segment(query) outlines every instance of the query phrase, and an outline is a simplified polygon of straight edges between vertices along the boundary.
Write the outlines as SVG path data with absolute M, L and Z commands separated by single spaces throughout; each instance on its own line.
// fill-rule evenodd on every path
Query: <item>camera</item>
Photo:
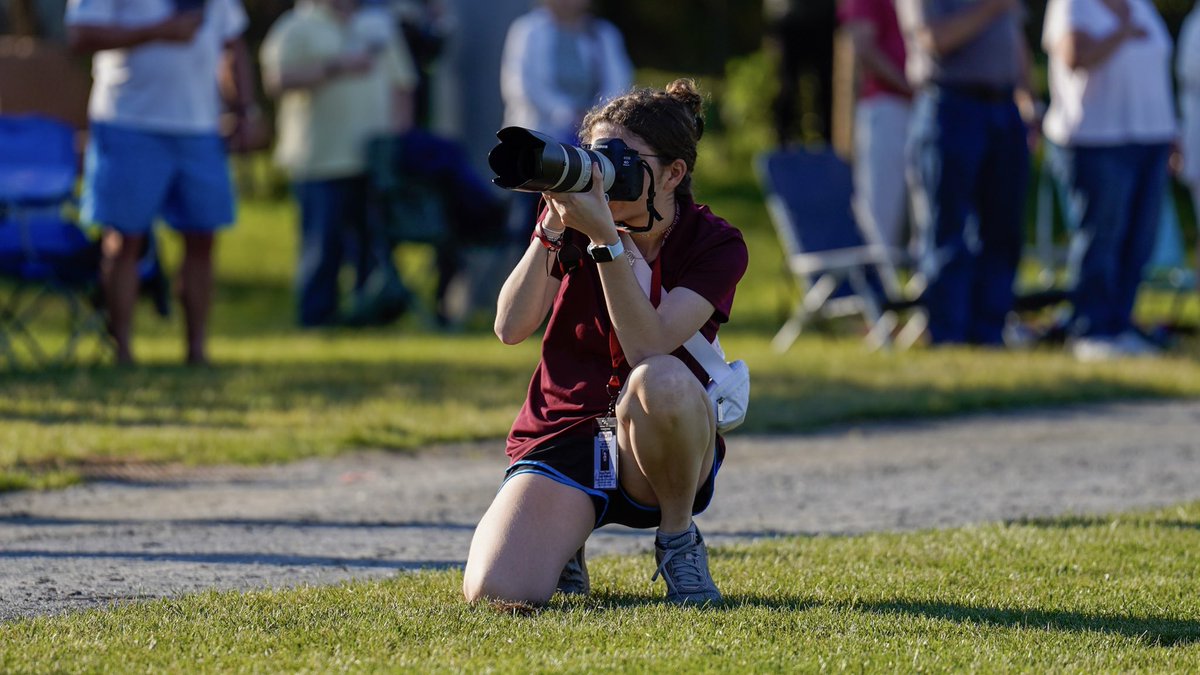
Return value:
M 497 132 L 498 143 L 488 154 L 489 165 L 496 174 L 492 182 L 505 189 L 526 192 L 585 192 L 591 188 L 593 163 L 598 164 L 604 189 L 611 201 L 635 201 L 641 197 L 643 190 L 643 161 L 636 150 L 629 148 L 621 139 L 599 139 L 586 149 L 560 143 L 543 133 L 511 125 Z

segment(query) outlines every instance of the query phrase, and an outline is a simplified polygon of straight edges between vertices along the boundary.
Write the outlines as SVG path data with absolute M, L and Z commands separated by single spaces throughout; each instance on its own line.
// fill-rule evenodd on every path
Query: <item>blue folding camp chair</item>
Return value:
M 771 342 L 776 351 L 786 351 L 812 319 L 860 316 L 868 324 L 867 341 L 873 348 L 891 344 L 902 313 L 911 313 L 895 340 L 896 345 L 907 348 L 924 332 L 925 316 L 912 295 L 901 288 L 896 269 L 896 252 L 889 248 L 868 224 L 854 216 L 852 172 L 848 164 L 829 149 L 790 149 L 770 152 L 760 156 L 756 166 L 769 211 L 791 276 L 802 290 L 790 316 Z
M 1165 327 L 1168 331 L 1183 329 L 1183 316 L 1187 300 L 1196 296 L 1197 286 L 1196 270 L 1188 263 L 1180 220 L 1173 196 L 1169 188 L 1165 195 L 1155 247 L 1144 273 L 1142 287 L 1158 290 L 1171 294 L 1172 301 Z
M 72 361 L 83 339 L 94 336 L 101 355 L 111 352 L 103 318 L 91 300 L 98 279 L 99 247 L 71 218 L 78 163 L 73 128 L 52 118 L 29 116 L 0 116 L 0 278 L 4 283 L 4 292 L 0 296 L 0 355 L 13 367 Z M 64 330 L 34 330 L 33 323 L 39 319 L 66 321 Z M 63 306 L 56 310 L 55 300 Z

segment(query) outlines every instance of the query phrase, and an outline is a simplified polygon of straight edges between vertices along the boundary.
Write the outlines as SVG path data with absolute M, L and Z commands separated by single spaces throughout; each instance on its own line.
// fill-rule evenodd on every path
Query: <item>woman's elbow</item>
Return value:
M 672 350 L 649 348 L 641 349 L 632 347 L 623 351 L 628 363 L 631 367 L 635 367 L 643 362 L 656 356 L 669 355 Z
M 939 39 L 939 35 L 933 30 L 929 28 L 925 28 L 916 32 L 915 39 L 921 50 L 936 57 L 942 57 L 946 55 L 947 47 L 945 40 Z
M 497 337 L 503 344 L 510 345 L 517 345 L 524 341 L 529 335 L 531 331 L 522 330 L 502 317 L 498 316 L 494 324 L 494 332 Z

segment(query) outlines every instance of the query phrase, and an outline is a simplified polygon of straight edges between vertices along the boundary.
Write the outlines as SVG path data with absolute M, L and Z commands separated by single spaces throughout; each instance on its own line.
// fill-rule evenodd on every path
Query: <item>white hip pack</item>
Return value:
M 747 366 L 742 359 L 727 363 L 718 343 L 710 343 L 698 332 L 684 343 L 684 347 L 704 368 L 710 377 L 710 381 L 706 388 L 716 410 L 718 432 L 727 432 L 741 425 L 747 413 L 750 391 L 750 374 Z

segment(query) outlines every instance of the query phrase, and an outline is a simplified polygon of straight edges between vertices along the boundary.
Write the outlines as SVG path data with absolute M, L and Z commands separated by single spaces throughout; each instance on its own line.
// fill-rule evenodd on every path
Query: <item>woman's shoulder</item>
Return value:
M 687 203 L 683 207 L 680 224 L 685 229 L 680 244 L 687 252 L 683 257 L 694 262 L 721 260 L 721 265 L 726 266 L 733 262 L 744 268 L 748 263 L 748 250 L 741 231 L 723 218 L 713 213 L 709 207 L 703 204 Z
M 694 223 L 697 237 L 711 238 L 718 240 L 734 239 L 743 240 L 742 232 L 726 220 L 712 212 L 710 206 L 693 202 L 688 202 L 681 207 L 687 210 L 690 221 Z

